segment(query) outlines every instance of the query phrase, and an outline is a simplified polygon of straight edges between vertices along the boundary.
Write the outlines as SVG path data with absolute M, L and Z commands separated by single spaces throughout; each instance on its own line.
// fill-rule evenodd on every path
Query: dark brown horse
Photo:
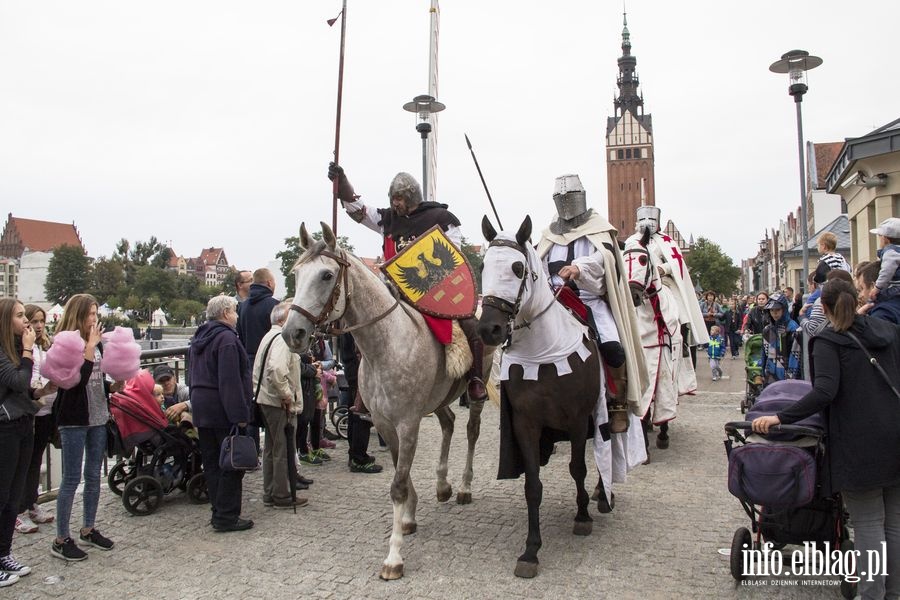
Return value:
M 538 569 L 537 553 L 541 546 L 539 510 L 543 498 L 539 470 L 548 460 L 554 441 L 569 439 L 571 443 L 570 473 L 576 483 L 577 505 L 573 534 L 588 535 L 592 530 L 592 520 L 587 509 L 589 497 L 584 485 L 586 475 L 585 448 L 590 419 L 601 393 L 601 378 L 598 348 L 585 329 L 556 299 L 543 273 L 540 259 L 528 241 L 532 227 L 530 217 L 526 217 L 515 236 L 503 232 L 497 233 L 485 216 L 482 225 L 483 232 L 490 245 L 485 255 L 482 278 L 483 304 L 478 331 L 486 344 L 495 345 L 510 340 L 504 352 L 501 373 L 501 454 L 498 478 L 517 478 L 525 472 L 525 493 L 528 509 L 528 533 L 525 552 L 519 557 L 514 573 L 520 577 L 535 577 Z

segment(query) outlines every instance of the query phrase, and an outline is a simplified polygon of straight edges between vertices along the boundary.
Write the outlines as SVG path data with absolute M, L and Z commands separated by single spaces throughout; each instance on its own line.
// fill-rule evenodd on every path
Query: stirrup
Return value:
M 469 380 L 467 387 L 467 392 L 470 401 L 478 401 L 478 402 L 486 400 L 488 396 L 484 382 L 480 378 L 472 376 Z
M 629 427 L 629 423 L 628 410 L 626 406 L 611 404 L 607 406 L 608 412 L 608 420 L 611 433 L 623 433 L 628 431 Z

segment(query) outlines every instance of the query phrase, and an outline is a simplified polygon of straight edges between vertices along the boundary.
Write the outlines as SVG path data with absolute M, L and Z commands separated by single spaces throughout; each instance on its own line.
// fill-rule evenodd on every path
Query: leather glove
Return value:
M 639 289 L 636 285 L 630 285 L 631 298 L 635 308 L 639 307 L 642 303 L 643 299 L 643 291 Z
M 337 180 L 338 184 L 337 189 L 337 194 L 339 199 L 345 202 L 351 202 L 355 201 L 356 197 L 353 187 L 348 180 L 344 172 L 343 168 L 334 162 L 329 162 L 328 177 L 331 181 Z

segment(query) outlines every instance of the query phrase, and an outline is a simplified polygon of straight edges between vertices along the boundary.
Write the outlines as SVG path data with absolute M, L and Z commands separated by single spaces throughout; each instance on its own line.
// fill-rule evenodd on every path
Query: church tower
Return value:
M 608 221 L 618 230 L 618 239 L 623 241 L 635 231 L 636 208 L 642 205 L 642 192 L 647 205 L 655 205 L 654 153 L 651 115 L 643 113 L 643 94 L 638 92 L 639 80 L 636 70 L 636 57 L 631 54 L 630 34 L 627 25 L 627 14 L 623 14 L 622 56 L 618 58 L 619 74 L 617 80 L 619 94 L 614 100 L 614 116 L 607 119 L 607 141 Z

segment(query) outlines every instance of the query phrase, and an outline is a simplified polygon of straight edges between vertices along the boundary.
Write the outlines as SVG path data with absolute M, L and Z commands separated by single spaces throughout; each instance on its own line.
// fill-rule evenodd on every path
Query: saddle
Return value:
M 576 317 L 582 325 L 586 326 L 590 331 L 593 339 L 599 339 L 598 333 L 595 329 L 594 325 L 594 321 L 591 309 L 581 301 L 580 296 L 568 286 L 565 285 L 561 286 L 552 286 L 553 291 L 556 299 Z

